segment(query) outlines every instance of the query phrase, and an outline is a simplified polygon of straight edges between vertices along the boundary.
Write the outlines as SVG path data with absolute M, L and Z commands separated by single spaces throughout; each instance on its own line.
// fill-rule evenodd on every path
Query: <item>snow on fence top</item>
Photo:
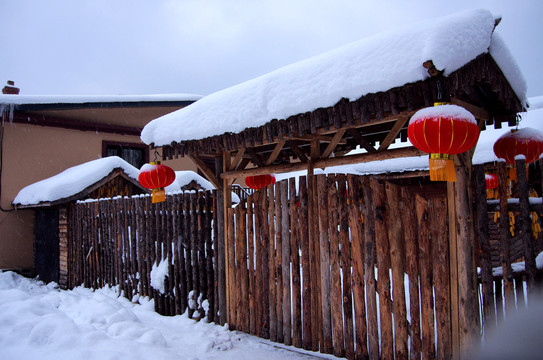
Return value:
M 142 129 L 141 138 L 145 143 L 159 146 L 169 144 L 173 141 L 194 140 L 231 132 L 242 132 L 245 128 L 261 126 L 273 119 L 285 119 L 292 115 L 334 105 L 342 98 L 355 100 L 366 94 L 379 92 L 428 78 L 428 74 L 422 63 L 432 60 L 436 68 L 443 71 L 446 76 L 489 50 L 522 102 L 525 98 L 526 85 L 518 67 L 501 39 L 494 35 L 495 18 L 488 10 L 472 10 L 440 18 L 434 19 L 378 34 L 320 55 L 285 67 L 251 80 L 209 95 L 187 107 L 154 120 Z

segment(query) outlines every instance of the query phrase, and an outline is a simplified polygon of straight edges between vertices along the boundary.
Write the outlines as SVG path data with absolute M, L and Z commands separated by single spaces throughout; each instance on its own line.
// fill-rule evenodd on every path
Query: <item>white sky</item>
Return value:
M 485 8 L 504 18 L 497 29 L 512 52 L 528 83 L 528 97 L 543 95 L 543 24 L 543 0 L 460 0 L 443 2 L 432 0 L 391 1 L 347 0 L 276 0 L 272 1 L 228 0 L 191 0 L 165 1 L 124 0 L 120 1 L 102 0 L 70 1 L 0 0 L 0 12 L 2 55 L 0 59 L 0 86 L 13 79 L 23 94 L 90 94 L 112 94 L 196 93 L 205 95 L 239 83 L 292 63 L 397 26 L 473 8 Z

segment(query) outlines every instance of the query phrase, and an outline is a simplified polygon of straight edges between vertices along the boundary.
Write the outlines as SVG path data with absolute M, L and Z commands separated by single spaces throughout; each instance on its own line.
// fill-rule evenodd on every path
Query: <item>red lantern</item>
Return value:
M 245 183 L 249 188 L 257 190 L 261 189 L 267 186 L 276 182 L 276 179 L 274 175 L 270 174 L 264 174 L 266 175 L 262 175 L 250 176 L 245 178 Z
M 165 201 L 165 192 L 164 188 L 172 183 L 175 179 L 175 173 L 173 169 L 165 165 L 163 165 L 159 162 L 152 162 L 148 164 L 144 164 L 140 170 L 138 178 L 139 183 L 146 188 L 153 189 L 152 198 L 153 203 Z
M 497 188 L 498 186 L 498 176 L 494 174 L 485 174 L 486 188 L 487 190 L 491 190 Z
M 501 159 L 505 159 L 506 163 L 511 164 L 515 164 L 515 157 L 519 155 L 524 155 L 525 157 L 526 164 L 531 163 L 538 159 L 543 150 L 543 134 L 537 130 L 530 128 L 524 128 L 516 130 L 511 130 L 500 137 L 494 144 L 493 149 L 496 156 Z
M 409 139 L 414 146 L 430 154 L 429 164 L 430 166 L 430 179 L 433 181 L 455 181 L 455 170 L 452 155 L 462 153 L 472 148 L 477 142 L 479 135 L 479 130 L 477 122 L 475 118 L 470 112 L 459 106 L 453 105 L 438 105 L 433 107 L 422 109 L 417 112 L 411 117 L 408 128 L 408 135 Z

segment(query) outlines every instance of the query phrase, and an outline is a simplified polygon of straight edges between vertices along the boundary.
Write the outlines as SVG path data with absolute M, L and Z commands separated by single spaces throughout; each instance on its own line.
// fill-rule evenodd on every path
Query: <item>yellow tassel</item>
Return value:
M 456 180 L 454 163 L 452 155 L 446 154 L 438 154 L 432 153 L 429 160 L 430 176 L 430 181 L 444 181 L 455 182 Z
M 152 196 L 152 203 L 164 202 L 165 200 L 165 192 L 164 188 L 156 188 L 158 189 L 153 189 Z
M 537 238 L 539 233 L 541 232 L 541 228 L 538 220 L 538 216 L 536 212 L 532 212 L 531 215 L 531 227 L 534 238 Z

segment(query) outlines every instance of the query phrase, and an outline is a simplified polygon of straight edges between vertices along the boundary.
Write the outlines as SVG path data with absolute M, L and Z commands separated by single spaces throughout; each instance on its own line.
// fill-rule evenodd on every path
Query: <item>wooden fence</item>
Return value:
M 289 345 L 355 359 L 450 358 L 454 348 L 452 332 L 455 319 L 449 264 L 449 224 L 446 191 L 418 192 L 418 188 L 395 184 L 382 178 L 338 174 L 285 180 L 249 196 L 236 207 L 227 210 L 225 254 L 226 272 L 227 321 L 232 328 Z M 202 318 L 205 313 L 210 321 L 219 322 L 218 262 L 215 241 L 221 219 L 216 219 L 217 197 L 207 191 L 168 196 L 165 203 L 153 204 L 148 196 L 84 202 L 71 205 L 68 210 L 68 279 L 70 287 L 82 284 L 88 287 L 119 286 L 119 291 L 128 298 L 138 295 L 153 297 L 158 313 L 171 315 L 183 313 L 187 309 L 192 318 Z M 527 200 L 526 179 L 519 174 L 518 201 L 506 205 L 499 199 L 500 207 L 487 202 L 481 167 L 475 167 L 474 188 L 474 217 L 476 229 L 474 277 L 480 267 L 480 289 L 476 301 L 482 314 L 481 333 L 497 325 L 514 310 L 526 305 L 541 272 L 535 268 L 535 255 L 541 248 L 527 227 L 530 213 L 542 214 L 543 205 Z M 509 223 L 500 221 L 498 239 L 490 239 L 494 211 L 504 212 L 504 220 L 512 212 L 518 220 L 513 234 Z M 522 258 L 513 258 L 509 244 L 520 241 L 523 245 Z M 511 262 L 526 259 L 526 266 L 522 272 L 513 272 Z M 497 252 L 502 265 L 500 275 L 493 274 L 493 262 Z M 160 287 L 163 273 L 167 275 Z
M 159 313 L 168 315 L 181 314 L 188 308 L 189 315 L 194 318 L 203 317 L 207 308 L 208 320 L 214 321 L 217 313 L 215 297 L 215 277 L 213 263 L 213 240 L 217 230 L 212 227 L 214 198 L 209 191 L 168 196 L 166 202 L 153 204 L 148 196 L 74 203 L 68 208 L 68 287 L 83 285 L 90 288 L 99 288 L 106 285 L 119 287 L 120 293 L 130 299 L 135 295 L 146 296 L 155 299 L 155 307 Z

